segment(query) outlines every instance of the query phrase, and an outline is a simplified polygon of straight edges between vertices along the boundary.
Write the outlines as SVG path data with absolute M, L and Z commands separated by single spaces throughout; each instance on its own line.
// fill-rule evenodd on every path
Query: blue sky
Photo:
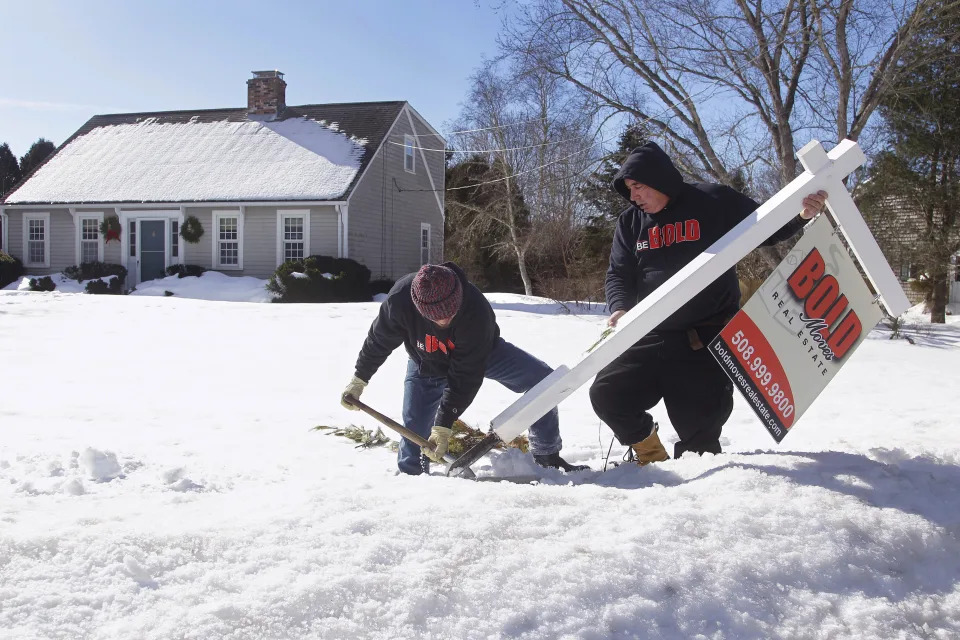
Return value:
M 486 57 L 495 55 L 503 3 L 486 0 L 388 0 L 225 2 L 208 0 L 143 2 L 139 0 L 28 1 L 0 0 L 0 55 L 4 68 L 0 85 L 0 143 L 7 142 L 18 158 L 41 136 L 59 145 L 91 116 L 104 113 L 242 107 L 246 105 L 246 82 L 252 70 L 277 69 L 286 74 L 288 104 L 389 100 L 408 100 L 432 125 L 443 132 L 459 113 L 471 75 Z

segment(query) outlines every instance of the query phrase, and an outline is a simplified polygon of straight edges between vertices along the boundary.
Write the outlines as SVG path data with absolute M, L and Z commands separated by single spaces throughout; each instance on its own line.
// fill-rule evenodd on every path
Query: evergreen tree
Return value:
M 629 204 L 613 188 L 613 179 L 632 150 L 640 146 L 649 140 L 648 131 L 639 124 L 635 123 L 626 127 L 620 136 L 617 147 L 603 158 L 600 167 L 586 178 L 587 185 L 581 190 L 581 195 L 593 211 L 584 221 L 582 238 L 578 252 L 584 271 L 591 273 L 602 283 L 602 276 L 606 271 L 608 265 L 612 238 L 614 233 L 616 219 Z
M 881 103 L 881 114 L 891 142 L 890 148 L 877 156 L 870 169 L 871 178 L 865 187 L 864 206 L 875 216 L 881 216 L 889 202 L 901 202 L 911 209 L 920 212 L 919 241 L 915 254 L 929 286 L 931 322 L 944 323 L 948 291 L 948 263 L 960 247 L 960 230 L 958 226 L 958 201 L 960 197 L 960 44 L 955 36 L 960 30 L 960 9 L 955 5 L 948 12 L 940 2 L 939 10 L 924 25 L 901 66 L 906 70 L 898 76 L 896 89 Z
M 22 177 L 27 176 L 49 156 L 56 148 L 53 143 L 41 137 L 33 144 L 25 155 L 20 160 L 20 172 Z
M 447 188 L 444 245 L 445 257 L 461 266 L 472 282 L 485 291 L 524 292 L 524 287 L 516 268 L 516 261 L 508 247 L 508 227 L 498 222 L 498 212 L 505 197 L 512 197 L 514 209 L 521 212 L 520 226 L 525 229 L 529 227 L 526 207 L 518 194 L 506 195 L 502 182 L 494 182 L 497 173 L 484 156 L 474 155 L 447 168 L 446 183 Z
M 615 221 L 617 217 L 629 204 L 613 190 L 613 179 L 632 150 L 648 141 L 648 132 L 641 126 L 633 123 L 624 130 L 620 137 L 617 148 L 605 156 L 600 168 L 589 176 L 587 180 L 588 185 L 581 192 L 585 200 L 590 203 L 596 212 L 591 218 L 591 223 L 595 225 L 604 220 Z
M 19 181 L 21 174 L 18 162 L 7 143 L 3 143 L 0 147 L 0 199 L 12 189 L 15 184 Z

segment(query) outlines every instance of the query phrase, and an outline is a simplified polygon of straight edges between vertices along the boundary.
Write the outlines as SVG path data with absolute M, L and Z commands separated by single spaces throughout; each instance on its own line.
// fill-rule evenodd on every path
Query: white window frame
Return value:
M 428 223 L 420 222 L 420 234 L 418 240 L 420 248 L 420 261 L 421 266 L 429 263 L 432 258 L 432 226 Z M 426 251 L 427 251 L 426 262 L 424 259 L 423 232 L 427 231 L 427 242 Z
M 414 174 L 416 173 L 416 155 L 415 150 L 416 142 L 414 137 L 408 134 L 404 134 L 403 160 L 404 170 L 409 173 Z M 407 159 L 410 158 L 410 166 L 408 167 Z
M 76 266 L 82 264 L 82 232 L 83 220 L 91 219 L 96 221 L 98 238 L 97 261 L 104 262 L 104 237 L 99 228 L 104 219 L 104 212 L 77 212 L 74 216 L 76 230 L 75 235 L 75 244 Z
M 121 262 L 124 266 L 128 266 L 127 261 L 132 261 L 138 264 L 140 256 L 138 249 L 139 231 L 137 227 L 137 218 L 135 213 L 124 212 L 121 216 L 121 226 L 125 229 L 122 233 L 122 254 L 123 258 Z
M 311 213 L 309 209 L 282 209 L 277 211 L 276 255 L 276 262 L 277 266 L 283 265 L 285 253 L 284 219 L 291 217 L 302 217 L 304 220 L 304 258 L 308 257 L 311 253 L 310 234 L 310 221 Z
M 170 264 L 183 264 L 184 243 L 179 236 L 179 232 L 182 227 L 182 222 L 180 216 L 174 216 L 167 219 L 167 253 Z M 173 233 L 173 225 L 177 224 L 177 233 Z M 177 250 L 174 256 L 174 246 Z
M 244 218 L 242 210 L 238 209 L 231 209 L 229 210 L 214 210 L 212 218 L 213 222 L 213 229 L 211 234 L 212 240 L 212 262 L 216 270 L 243 270 L 244 247 Z M 219 225 L 222 218 L 237 218 L 238 249 L 236 265 L 230 264 L 222 264 L 220 261 L 220 229 Z
M 49 268 L 50 264 L 50 212 L 25 212 L 23 215 L 23 263 L 25 267 L 40 267 Z M 44 222 L 44 262 L 29 262 L 29 222 L 33 220 L 40 220 Z
M 0 251 L 9 253 L 8 243 L 9 225 L 9 216 L 4 212 L 0 212 Z

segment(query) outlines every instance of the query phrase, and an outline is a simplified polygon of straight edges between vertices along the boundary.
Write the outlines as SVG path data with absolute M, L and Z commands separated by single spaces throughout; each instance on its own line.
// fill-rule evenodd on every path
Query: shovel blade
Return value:
M 476 476 L 469 467 L 474 463 L 489 452 L 501 442 L 500 438 L 495 432 L 491 432 L 479 442 L 465 452 L 460 457 L 450 464 L 445 475 L 453 477 L 471 477 Z

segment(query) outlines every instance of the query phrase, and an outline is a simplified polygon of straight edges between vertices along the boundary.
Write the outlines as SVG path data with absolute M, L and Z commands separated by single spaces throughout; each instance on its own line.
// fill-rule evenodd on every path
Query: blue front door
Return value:
M 140 282 L 164 277 L 166 264 L 165 245 L 165 221 L 140 221 Z

